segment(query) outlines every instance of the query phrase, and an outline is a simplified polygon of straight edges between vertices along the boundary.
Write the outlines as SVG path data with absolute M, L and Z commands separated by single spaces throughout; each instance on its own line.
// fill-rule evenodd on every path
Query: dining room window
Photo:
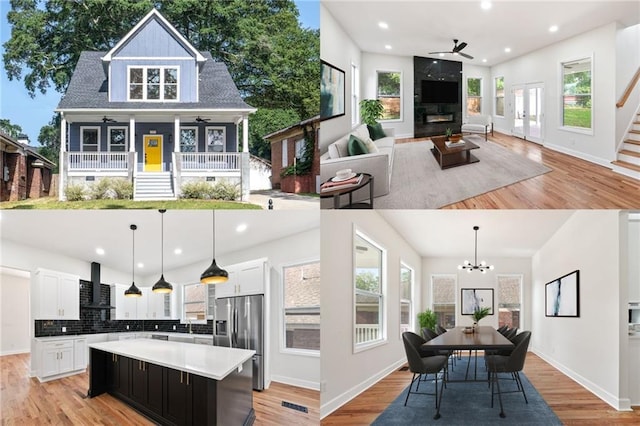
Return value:
M 511 328 L 515 328 L 523 329 L 522 319 L 522 275 L 497 275 L 498 309 L 499 314 L 498 318 L 499 326 L 507 325 Z
M 384 313 L 386 286 L 385 274 L 386 270 L 386 250 L 381 246 L 361 232 L 356 229 L 354 239 L 354 353 L 386 342 L 386 317 Z
M 435 313 L 437 324 L 447 329 L 455 328 L 456 324 L 456 291 L 457 279 L 456 275 L 439 275 L 431 275 L 431 295 L 432 305 L 431 309 Z
M 412 301 L 414 282 L 414 270 L 403 262 L 401 262 L 400 267 L 400 336 L 404 332 L 414 330 L 413 322 L 413 316 L 414 318 Z

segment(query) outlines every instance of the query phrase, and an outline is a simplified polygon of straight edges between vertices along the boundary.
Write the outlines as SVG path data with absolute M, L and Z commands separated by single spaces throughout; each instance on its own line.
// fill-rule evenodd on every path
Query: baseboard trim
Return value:
M 319 391 L 320 390 L 320 386 L 319 382 L 316 382 L 305 380 L 289 377 L 276 375 L 272 375 L 271 381 L 302 388 Z
M 0 356 L 13 355 L 19 354 L 30 353 L 30 349 L 28 348 L 24 349 L 19 349 L 4 351 L 0 352 Z
M 552 150 L 575 157 L 595 164 L 600 165 L 607 168 L 607 169 L 611 169 L 611 160 L 607 160 L 594 156 L 587 154 L 562 146 L 551 143 L 544 143 L 543 146 Z
M 322 419 L 338 409 L 387 376 L 399 368 L 406 363 L 406 359 L 404 358 L 392 364 L 382 371 L 374 376 L 360 383 L 326 403 L 321 405 L 320 410 L 320 419 Z
M 536 348 L 532 348 L 531 351 L 580 385 L 611 406 L 618 411 L 631 411 L 631 401 L 627 398 L 619 398 L 599 386 L 551 357 L 545 354 Z

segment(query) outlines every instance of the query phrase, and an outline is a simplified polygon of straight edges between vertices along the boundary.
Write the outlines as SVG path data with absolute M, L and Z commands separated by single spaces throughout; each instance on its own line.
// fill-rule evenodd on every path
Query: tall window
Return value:
M 82 151 L 89 152 L 96 152 L 100 150 L 100 127 L 84 127 L 84 126 L 80 128 L 81 143 L 81 147 Z
M 482 96 L 482 78 L 467 78 L 467 115 L 477 115 L 481 114 Z
M 522 328 L 522 275 L 497 275 L 499 326 L 507 325 L 510 327 Z
M 358 351 L 386 340 L 385 331 L 386 332 L 384 311 L 386 256 L 386 251 L 373 241 L 357 230 L 354 239 L 355 262 L 354 267 L 354 352 Z
M 226 149 L 225 143 L 226 139 L 226 131 L 225 127 L 207 127 L 206 130 L 207 139 L 206 137 L 207 148 L 207 152 L 224 152 Z
M 504 77 L 500 76 L 495 78 L 495 116 L 504 116 Z
M 197 127 L 180 127 L 180 152 L 198 152 L 197 143 Z
M 285 349 L 304 350 L 318 352 L 320 348 L 320 263 L 316 261 L 308 263 L 283 267 L 283 314 L 284 334 L 283 345 Z
M 568 127 L 582 129 L 592 129 L 592 81 L 591 58 L 585 58 L 575 61 L 562 63 L 563 105 L 563 113 L 562 122 L 564 127 Z
M 359 73 L 358 69 L 356 65 L 352 63 L 351 66 L 351 116 L 352 126 L 355 126 L 359 124 Z
M 436 316 L 437 324 L 447 329 L 455 327 L 456 323 L 456 275 L 431 275 L 432 309 Z
M 128 80 L 129 94 L 129 100 L 164 101 L 173 101 L 178 100 L 178 67 L 129 67 Z
M 183 309 L 182 317 L 183 321 L 189 321 L 193 323 L 206 323 L 207 309 L 206 310 L 207 302 L 207 289 L 209 286 L 198 283 L 193 284 L 187 284 L 183 286 Z
M 380 100 L 384 108 L 381 120 L 401 120 L 402 118 L 401 102 L 402 84 L 401 85 L 402 77 L 401 72 L 395 72 L 377 71 L 377 99 Z
M 295 142 L 295 157 L 297 161 L 299 161 L 303 159 L 305 155 L 305 139 L 301 139 Z
M 126 152 L 128 143 L 127 132 L 127 127 L 109 127 L 108 131 L 109 151 L 116 152 Z
M 413 321 L 412 294 L 414 282 L 414 272 L 412 268 L 401 262 L 400 271 L 400 332 L 401 334 L 406 331 L 413 331 Z

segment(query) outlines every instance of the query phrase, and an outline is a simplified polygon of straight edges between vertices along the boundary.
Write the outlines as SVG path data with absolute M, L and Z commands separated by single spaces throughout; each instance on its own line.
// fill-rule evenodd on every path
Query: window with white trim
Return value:
M 497 283 L 499 322 L 499 326 L 507 325 L 511 328 L 516 327 L 522 329 L 523 326 L 522 321 L 522 275 L 496 275 Z
M 206 148 L 207 152 L 226 152 L 226 127 L 206 127 Z
M 305 155 L 305 141 L 306 140 L 302 139 L 295 142 L 295 157 L 297 161 L 299 161 L 303 159 Z
M 193 284 L 186 284 L 182 286 L 182 296 L 183 303 L 182 318 L 183 322 L 200 323 L 206 323 L 207 313 L 207 290 L 208 286 L 200 283 L 195 283 Z
M 562 85 L 563 89 L 562 104 L 562 124 L 563 128 L 585 130 L 590 131 L 592 128 L 592 62 L 591 58 L 583 58 L 578 60 L 562 63 Z
M 108 129 L 108 135 L 109 151 L 114 152 L 127 152 L 128 148 L 128 127 L 121 127 L 109 126 Z
M 352 127 L 358 125 L 360 121 L 359 112 L 359 71 L 357 65 L 352 63 L 351 66 L 351 121 Z
M 281 157 L 282 163 L 282 167 L 287 167 L 288 165 L 288 139 L 284 139 L 282 142 L 282 159 Z
M 401 262 L 400 267 L 400 334 L 406 331 L 413 331 L 414 316 L 413 309 L 412 299 L 414 283 L 414 270 L 403 262 Z
M 283 324 L 283 342 L 282 346 L 284 350 L 297 352 L 308 351 L 319 353 L 320 347 L 320 261 L 314 261 L 306 263 L 284 266 L 282 272 L 282 284 L 283 306 L 282 316 Z
M 185 152 L 189 153 L 198 151 L 197 143 L 198 139 L 198 131 L 197 127 L 180 127 L 180 152 Z
M 377 82 L 376 91 L 377 99 L 381 101 L 383 108 L 383 113 L 380 121 L 402 120 L 402 73 L 395 71 L 377 71 Z
M 82 126 L 80 129 L 81 146 L 81 150 L 87 152 L 96 152 L 100 150 L 100 141 L 101 137 L 100 127 L 95 126 L 89 127 Z
M 495 78 L 494 82 L 495 98 L 495 103 L 494 107 L 495 111 L 495 115 L 503 117 L 504 115 L 504 77 L 500 76 Z
M 128 68 L 128 100 L 155 101 L 177 101 L 179 98 L 179 68 L 174 66 L 169 67 L 165 66 L 132 66 Z
M 456 285 L 457 279 L 456 275 L 431 275 L 431 291 L 432 311 L 435 312 L 437 324 L 447 329 L 455 328 L 456 324 Z
M 482 78 L 469 77 L 467 80 L 467 116 L 478 115 L 482 114 Z
M 386 341 L 386 317 L 384 313 L 384 306 L 386 290 L 386 250 L 356 229 L 354 237 L 354 351 L 357 352 Z

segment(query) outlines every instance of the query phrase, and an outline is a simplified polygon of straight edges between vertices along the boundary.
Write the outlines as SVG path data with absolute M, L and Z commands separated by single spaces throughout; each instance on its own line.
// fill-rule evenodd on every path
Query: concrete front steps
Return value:
M 173 181 L 171 173 L 167 172 L 140 172 L 137 174 L 135 187 L 134 200 L 171 200 L 176 199 L 173 188 Z
M 617 156 L 617 160 L 612 162 L 613 170 L 619 173 L 632 177 L 636 179 L 640 179 L 640 114 L 638 114 L 636 119 L 633 123 L 632 127 L 627 134 L 622 146 Z

